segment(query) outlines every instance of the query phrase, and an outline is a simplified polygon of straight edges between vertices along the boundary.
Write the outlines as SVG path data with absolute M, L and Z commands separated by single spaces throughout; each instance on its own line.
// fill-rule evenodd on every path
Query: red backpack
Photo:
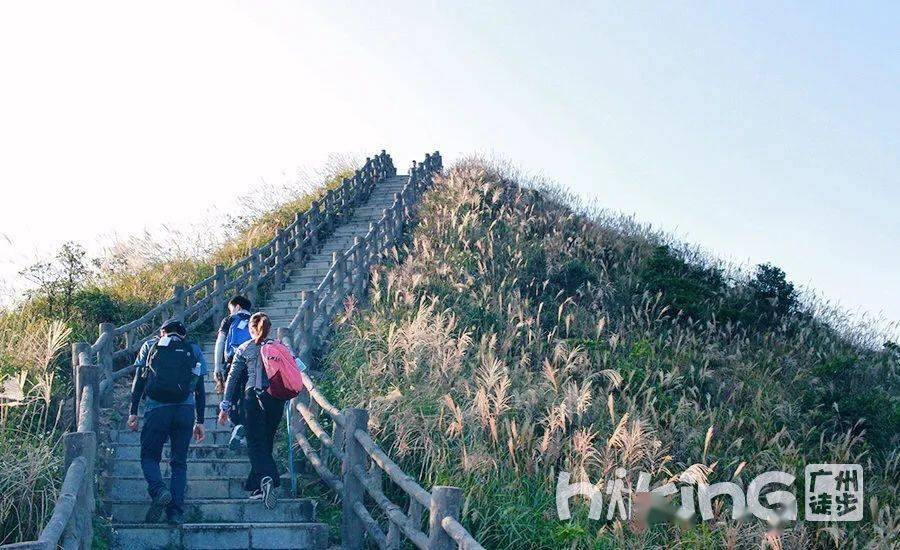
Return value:
M 268 393 L 273 397 L 280 400 L 289 400 L 298 396 L 303 387 L 302 377 L 296 361 L 291 351 L 283 343 L 276 341 L 268 341 L 262 345 L 260 351 L 262 360 L 269 382 Z

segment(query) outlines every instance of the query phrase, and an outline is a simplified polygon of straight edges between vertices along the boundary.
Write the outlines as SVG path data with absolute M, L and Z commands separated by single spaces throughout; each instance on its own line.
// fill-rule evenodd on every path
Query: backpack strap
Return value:
M 159 339 L 157 338 L 153 343 L 148 351 L 144 366 L 142 367 L 141 374 L 142 378 L 148 379 L 151 371 L 151 361 L 155 356 L 157 351 Z

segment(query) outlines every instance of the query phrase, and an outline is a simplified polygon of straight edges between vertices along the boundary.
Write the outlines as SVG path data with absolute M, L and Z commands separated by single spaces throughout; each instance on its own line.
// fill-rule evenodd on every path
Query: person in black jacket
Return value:
M 144 520 L 149 523 L 158 523 L 164 510 L 170 524 L 183 524 L 183 508 L 187 482 L 187 455 L 192 433 L 198 443 L 204 441 L 205 399 L 204 377 L 207 369 L 202 351 L 198 345 L 186 340 L 186 328 L 179 320 L 172 319 L 163 323 L 158 337 L 143 343 L 135 362 L 135 373 L 132 386 L 130 410 L 127 425 L 133 432 L 138 429 L 138 407 L 144 399 L 144 425 L 141 431 L 141 467 L 147 484 L 151 503 Z M 163 480 L 160 468 L 161 454 L 166 441 L 170 442 L 170 460 L 171 480 L 168 489 Z M 174 371 L 175 383 L 167 379 L 169 369 Z M 188 374 L 182 369 L 191 369 Z

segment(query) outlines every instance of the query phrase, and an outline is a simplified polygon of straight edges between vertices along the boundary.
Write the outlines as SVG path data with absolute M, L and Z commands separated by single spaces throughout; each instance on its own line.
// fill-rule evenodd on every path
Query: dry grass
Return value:
M 373 429 L 409 473 L 419 474 L 425 485 L 448 482 L 466 488 L 465 520 L 471 531 L 489 548 L 742 547 L 822 547 L 897 543 L 898 501 L 897 429 L 822 406 L 847 368 L 853 370 L 850 392 L 866 392 L 877 386 L 890 396 L 886 408 L 897 407 L 898 355 L 880 347 L 883 335 L 843 323 L 839 316 L 807 303 L 795 313 L 764 323 L 690 319 L 674 310 L 664 294 L 644 291 L 640 276 L 656 246 L 667 243 L 695 265 L 710 266 L 716 262 L 627 218 L 571 204 L 571 198 L 543 184 L 519 187 L 504 170 L 475 159 L 459 163 L 427 194 L 403 263 L 376 272 L 369 305 L 350 311 L 328 357 L 334 375 L 327 388 L 342 405 L 370 408 Z M 826 526 L 800 523 L 776 534 L 757 524 L 736 524 L 723 517 L 697 528 L 658 527 L 636 533 L 627 525 L 587 521 L 583 514 L 569 523 L 555 519 L 554 488 L 558 471 L 572 471 L 573 481 L 610 479 L 615 468 L 651 472 L 655 483 L 667 479 L 685 482 L 736 480 L 743 484 L 762 471 L 785 468 L 800 473 L 803 462 L 840 461 L 864 464 L 869 508 L 863 524 Z M 747 275 L 729 267 L 726 298 L 744 293 Z M 835 367 L 848 355 L 854 359 L 848 367 Z
M 21 316 L 1 315 L 0 320 L 0 353 L 4 373 L 4 398 L 0 399 L 0 544 L 17 541 L 35 539 L 52 511 L 58 493 L 60 481 L 58 474 L 61 466 L 60 431 L 60 418 L 65 402 L 54 396 L 55 360 L 65 348 L 70 331 L 64 323 L 39 319 L 26 319 Z

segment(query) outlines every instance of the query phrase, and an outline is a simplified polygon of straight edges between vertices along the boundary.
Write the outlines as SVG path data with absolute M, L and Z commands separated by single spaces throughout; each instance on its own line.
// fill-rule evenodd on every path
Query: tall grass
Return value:
M 795 302 L 790 286 L 766 269 L 753 275 L 720 263 L 631 219 L 573 204 L 566 194 L 545 185 L 519 186 L 507 170 L 473 159 L 458 164 L 424 197 L 419 222 L 399 264 L 376 271 L 369 305 L 347 313 L 326 360 L 332 370 L 326 388 L 342 405 L 370 408 L 372 428 L 409 473 L 418 474 L 425 484 L 450 483 L 465 489 L 464 520 L 472 532 L 489 548 L 746 547 L 824 547 L 898 544 L 900 459 L 896 448 L 900 423 L 898 354 L 877 331 L 845 324 L 842 317 L 816 303 Z M 558 471 L 571 471 L 574 480 L 609 480 L 616 466 L 651 473 L 655 481 L 748 481 L 761 472 L 780 468 L 800 474 L 804 462 L 859 462 L 866 471 L 866 519 L 861 525 L 798 523 L 776 532 L 754 522 L 734 523 L 721 514 L 716 521 L 690 527 L 659 525 L 644 531 L 629 523 L 587 521 L 585 510 L 568 523 L 555 518 L 555 484 Z M 773 285 L 783 304 L 766 294 Z
M 59 490 L 61 461 L 60 436 L 60 417 L 66 402 L 58 396 L 64 394 L 55 379 L 55 361 L 65 347 L 71 331 L 64 323 L 11 315 L 0 315 L 0 354 L 3 373 L 3 391 L 0 400 L 0 544 L 35 539 L 52 511 Z

